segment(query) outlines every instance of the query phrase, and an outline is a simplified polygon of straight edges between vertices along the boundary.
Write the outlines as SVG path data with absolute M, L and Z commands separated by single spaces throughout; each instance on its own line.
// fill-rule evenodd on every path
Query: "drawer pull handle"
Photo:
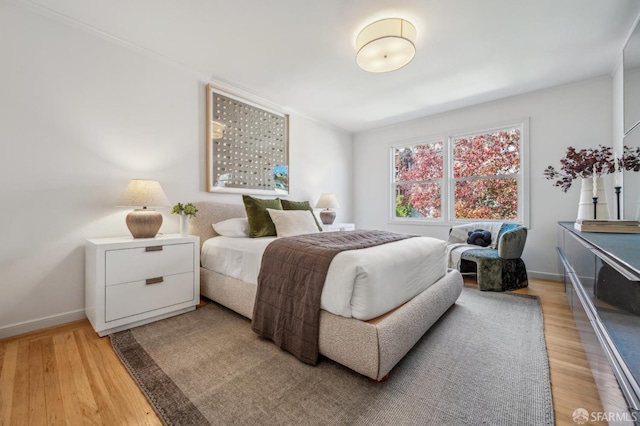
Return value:
M 146 279 L 146 285 L 161 283 L 163 282 L 163 277 L 154 277 L 156 278 L 152 278 Z
M 163 251 L 163 246 L 159 245 L 161 246 L 151 246 L 145 247 L 145 252 Z

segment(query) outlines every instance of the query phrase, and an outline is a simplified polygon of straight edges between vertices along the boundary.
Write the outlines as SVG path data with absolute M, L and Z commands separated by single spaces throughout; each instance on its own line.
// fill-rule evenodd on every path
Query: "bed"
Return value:
M 462 278 L 459 272 L 444 268 L 441 274 L 432 278 L 427 288 L 398 307 L 387 312 L 385 307 L 377 306 L 374 310 L 356 309 L 346 313 L 343 303 L 337 307 L 327 305 L 323 292 L 322 309 L 320 313 L 319 346 L 320 354 L 374 380 L 383 380 L 394 367 L 423 335 L 456 301 L 462 290 Z M 210 252 L 207 248 L 201 261 L 201 294 L 206 297 L 248 318 L 252 317 L 256 292 L 255 271 L 239 271 L 235 273 L 222 273 L 212 270 Z M 190 234 L 200 236 L 201 246 L 207 247 L 211 238 L 218 236 L 211 225 L 227 219 L 247 216 L 243 205 L 212 202 L 197 202 L 198 215 L 190 220 Z M 333 268 L 333 278 L 339 277 L 340 268 Z M 256 244 L 266 246 L 269 241 L 260 237 L 261 242 Z M 331 268 L 325 286 L 332 280 Z M 253 255 L 260 256 L 259 247 Z M 380 315 L 380 308 L 386 312 Z

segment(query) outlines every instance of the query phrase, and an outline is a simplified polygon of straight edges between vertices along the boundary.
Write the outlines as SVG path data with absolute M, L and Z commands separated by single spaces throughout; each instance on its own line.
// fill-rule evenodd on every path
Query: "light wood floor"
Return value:
M 608 390 L 600 395 L 595 383 L 573 316 L 568 304 L 563 284 L 557 282 L 529 279 L 529 287 L 514 292 L 535 295 L 540 298 L 544 319 L 545 339 L 549 361 L 551 386 L 556 426 L 568 425 L 575 426 L 572 414 L 578 408 L 584 408 L 590 413 L 605 411 L 602 401 L 606 401 L 606 410 L 621 412 L 626 410 L 626 404 L 613 377 L 599 377 L 598 379 Z M 607 422 L 590 422 L 585 424 L 607 424 Z M 608 363 L 607 359 L 599 359 L 597 362 Z M 585 343 L 593 345 L 599 343 L 591 341 Z
M 108 338 L 99 338 L 86 320 L 85 320 L 0 341 L 0 425 L 94 424 L 117 425 L 154 425 L 161 424 L 148 402 L 113 351 Z M 580 406 L 590 412 L 603 411 L 602 404 L 565 296 L 562 284 L 531 279 L 529 288 L 517 291 L 540 296 L 544 316 L 545 336 L 549 358 L 552 393 L 557 425 L 573 425 L 572 412 Z M 613 390 L 610 395 L 603 395 L 603 398 L 618 398 Z

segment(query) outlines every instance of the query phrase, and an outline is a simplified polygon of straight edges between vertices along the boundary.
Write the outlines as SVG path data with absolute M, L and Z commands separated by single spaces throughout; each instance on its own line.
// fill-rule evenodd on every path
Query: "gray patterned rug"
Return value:
M 539 299 L 499 293 L 481 292 L 473 288 L 464 288 L 459 300 L 427 333 L 393 370 L 387 382 L 375 382 L 323 357 L 316 367 L 304 364 L 253 333 L 248 320 L 216 304 L 208 304 L 192 312 L 111 335 L 113 348 L 139 385 L 164 423 L 168 425 L 470 425 L 553 425 L 554 419 L 542 316 Z

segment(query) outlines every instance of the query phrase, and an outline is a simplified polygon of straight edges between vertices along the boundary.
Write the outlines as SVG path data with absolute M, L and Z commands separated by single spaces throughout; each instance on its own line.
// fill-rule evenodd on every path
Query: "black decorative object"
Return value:
M 617 219 L 619 220 L 621 219 L 620 208 L 620 198 L 621 186 L 616 186 L 614 187 L 616 196 L 617 212 Z
M 594 197 L 592 198 L 594 207 L 594 213 L 593 218 L 594 220 L 597 219 L 597 209 L 598 197 Z
M 479 229 L 468 232 L 467 244 L 476 245 L 483 247 L 486 247 L 490 245 L 492 240 L 490 231 Z

